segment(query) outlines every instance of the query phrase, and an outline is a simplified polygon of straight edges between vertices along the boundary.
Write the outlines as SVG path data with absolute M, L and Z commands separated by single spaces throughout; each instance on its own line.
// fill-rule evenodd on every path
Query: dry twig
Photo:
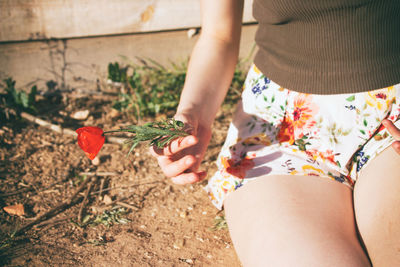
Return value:
M 88 187 L 85 193 L 84 198 L 81 204 L 81 206 L 79 210 L 77 219 L 78 223 L 81 223 L 82 221 L 82 215 L 84 207 L 86 204 L 88 197 L 89 194 L 92 187 L 93 183 L 95 180 L 96 179 L 91 179 L 90 184 L 89 182 Z
M 30 114 L 25 112 L 21 112 L 21 117 L 29 121 L 44 127 L 61 134 L 69 135 L 73 136 L 77 136 L 77 133 L 73 130 L 65 128 L 60 127 L 62 126 L 56 125 L 36 117 Z M 122 144 L 126 141 L 125 140 L 124 138 L 112 137 L 108 137 L 107 140 L 111 143 Z
M 99 177 L 104 176 L 116 176 L 120 174 L 113 172 L 82 172 L 78 174 L 81 176 L 101 176 Z
M 50 218 L 51 217 L 56 215 L 70 206 L 74 204 L 79 202 L 80 195 L 79 194 L 86 186 L 92 179 L 93 178 L 89 178 L 85 180 L 84 180 L 80 186 L 76 191 L 69 199 L 64 201 L 50 210 L 44 214 L 40 216 L 33 221 L 24 226 L 17 230 L 16 231 L 14 235 L 16 236 L 26 231 L 35 225 Z

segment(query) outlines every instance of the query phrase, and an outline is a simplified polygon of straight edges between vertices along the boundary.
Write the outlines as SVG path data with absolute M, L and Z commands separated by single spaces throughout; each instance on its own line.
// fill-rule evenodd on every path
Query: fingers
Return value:
M 400 129 L 396 127 L 392 121 L 386 119 L 382 121 L 382 123 L 389 132 L 394 138 L 395 140 L 400 141 Z
M 186 184 L 190 184 L 198 182 L 202 180 L 206 177 L 206 172 L 202 172 L 196 173 L 192 172 L 190 173 L 184 173 L 176 177 L 171 178 L 172 182 L 176 184 L 182 185 Z
M 389 132 L 393 137 L 396 141 L 392 144 L 393 149 L 399 154 L 400 154 L 400 129 L 396 127 L 392 121 L 385 119 L 382 123 Z
M 202 180 L 206 177 L 207 173 L 203 171 L 197 173 L 188 170 L 196 163 L 196 159 L 191 155 L 187 155 L 178 160 L 174 161 L 170 157 L 164 156 L 158 156 L 157 159 L 160 167 L 164 174 L 171 179 L 173 183 L 182 185 L 185 184 L 191 184 Z
M 395 141 L 392 145 L 393 149 L 399 154 L 400 154 L 400 141 Z
M 191 155 L 187 155 L 177 160 L 174 160 L 167 156 L 161 156 L 157 157 L 158 163 L 161 169 L 167 177 L 172 177 L 177 176 L 182 173 L 184 172 L 191 167 L 195 162 L 195 158 Z
M 167 146 L 161 149 L 154 146 L 150 149 L 151 154 L 156 157 L 159 156 L 171 156 L 179 152 L 196 144 L 197 144 L 198 140 L 195 136 L 185 136 L 187 137 L 179 138 L 173 141 Z

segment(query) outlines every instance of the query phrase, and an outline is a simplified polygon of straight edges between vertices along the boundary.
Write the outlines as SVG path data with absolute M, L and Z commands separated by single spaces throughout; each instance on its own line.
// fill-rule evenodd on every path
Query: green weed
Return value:
M 227 223 L 224 215 L 220 216 L 216 216 L 214 219 L 214 224 L 212 228 L 210 229 L 215 231 L 217 230 L 228 229 Z
M 127 224 L 130 220 L 125 217 L 127 213 L 126 209 L 121 207 L 115 207 L 113 208 L 105 211 L 101 214 L 97 215 L 93 220 L 86 219 L 86 223 L 90 224 L 91 225 L 97 225 L 102 224 L 107 227 L 109 227 L 115 224 Z
M 109 64 L 108 71 L 108 78 L 114 82 L 122 83 L 127 92 L 121 92 L 118 100 L 114 102 L 113 107 L 118 110 L 133 113 L 137 119 L 146 116 L 155 116 L 161 113 L 165 114 L 176 109 L 178 105 L 181 93 L 186 78 L 187 60 L 179 64 L 170 63 L 171 66 L 168 68 L 153 60 L 149 59 L 145 60 L 139 58 L 140 64 L 133 63 L 123 66 L 116 62 Z M 227 96 L 223 105 L 232 105 L 240 98 L 241 88 L 245 78 L 245 74 L 240 64 L 238 64 Z
M 36 102 L 35 98 L 37 94 L 37 89 L 36 85 L 32 87 L 29 93 L 21 90 L 17 90 L 15 87 L 15 82 L 12 78 L 8 78 L 3 80 L 4 84 L 1 84 L 0 87 L 2 87 L 5 92 L 4 94 L 0 94 L 0 108 L 8 120 L 11 114 L 15 116 L 18 112 L 27 111 L 25 112 L 36 113 L 35 102 Z

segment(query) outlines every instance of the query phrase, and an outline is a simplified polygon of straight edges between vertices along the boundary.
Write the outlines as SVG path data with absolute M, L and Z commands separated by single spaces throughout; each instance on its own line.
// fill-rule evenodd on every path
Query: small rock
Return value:
M 94 166 L 98 166 L 100 163 L 100 161 L 98 157 L 97 156 L 91 161 Z
M 111 118 L 115 118 L 119 116 L 121 113 L 121 112 L 115 109 L 111 109 L 111 113 L 110 111 L 109 115 Z
M 103 203 L 107 205 L 108 205 L 112 203 L 112 200 L 110 196 L 108 195 L 104 195 L 103 199 Z
M 200 237 L 196 237 L 197 240 L 203 243 L 204 243 L 204 240 Z
M 183 259 L 183 261 L 189 264 L 193 264 L 193 260 L 191 259 Z
M 78 111 L 73 113 L 72 115 L 71 113 L 71 118 L 78 120 L 86 120 L 88 118 L 89 114 L 89 110 L 81 110 L 83 111 Z

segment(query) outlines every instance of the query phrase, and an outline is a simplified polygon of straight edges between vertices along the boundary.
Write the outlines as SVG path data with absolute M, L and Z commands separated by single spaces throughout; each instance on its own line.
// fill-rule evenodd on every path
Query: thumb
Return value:
M 196 136 L 197 135 L 198 125 L 198 120 L 193 117 L 189 115 L 185 114 L 177 113 L 174 117 L 174 119 L 181 121 L 185 124 L 183 130 L 187 132 L 188 134 Z

